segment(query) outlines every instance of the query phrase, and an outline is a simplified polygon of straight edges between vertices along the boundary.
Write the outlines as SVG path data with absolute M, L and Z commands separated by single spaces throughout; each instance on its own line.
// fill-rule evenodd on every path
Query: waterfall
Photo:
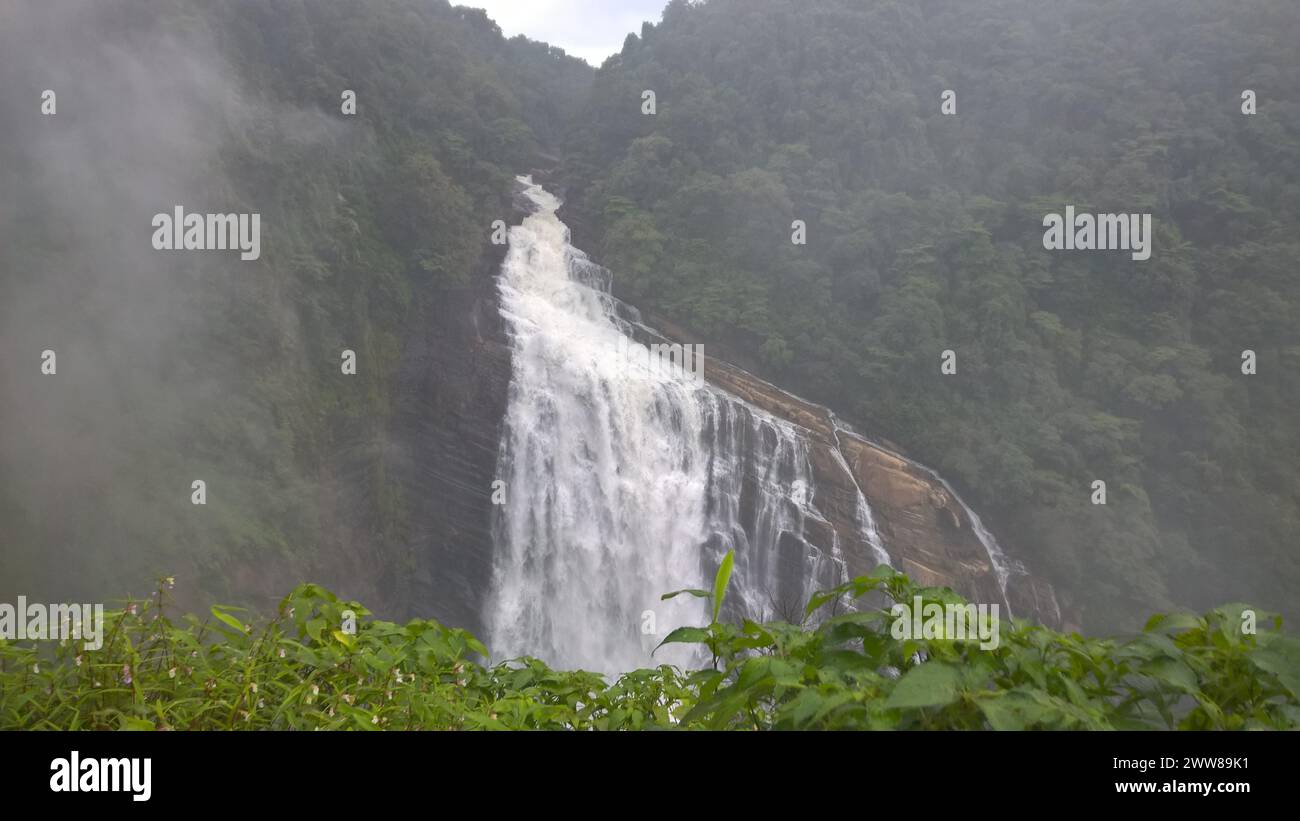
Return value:
M 1009 579 L 1014 575 L 1026 575 L 1027 571 L 1021 563 L 1006 556 L 993 534 L 987 530 L 979 516 L 959 495 L 949 482 L 932 469 L 914 462 L 918 468 L 922 469 L 943 486 L 962 508 L 971 526 L 972 531 L 985 550 L 1002 595 L 1006 616 L 1009 620 L 1013 615 L 1007 591 Z
M 1007 593 L 1010 577 L 1028 575 L 1023 564 L 1007 556 L 991 532 L 987 530 L 980 518 L 951 485 L 948 481 L 931 468 L 909 459 L 911 463 L 942 485 L 956 502 L 961 506 L 969 521 L 974 535 L 985 551 L 1002 595 L 1006 614 L 1009 619 L 1012 613 Z M 838 445 L 840 433 L 855 437 L 869 443 L 876 449 L 893 454 L 901 459 L 905 458 L 890 448 L 863 435 L 830 413 Z M 1052 592 L 1056 620 L 1060 621 L 1060 609 Z M 873 551 L 876 545 L 872 542 Z
M 522 176 L 523 195 L 535 210 L 511 231 L 499 282 L 501 309 L 511 341 L 513 368 L 497 472 L 505 496 L 494 525 L 493 587 L 486 604 L 485 620 L 495 661 L 530 654 L 554 665 L 614 674 L 661 663 L 696 664 L 699 650 L 672 644 L 651 657 L 650 652 L 674 627 L 708 623 L 706 601 L 687 595 L 661 602 L 662 592 L 707 586 L 725 551 L 735 549 L 735 566 L 726 606 L 730 616 L 798 619 L 810 593 L 839 583 L 845 574 L 837 539 L 828 556 L 804 538 L 807 525 L 827 523 L 817 508 L 807 443 L 800 429 L 710 385 L 644 366 L 645 357 L 628 357 L 631 314 L 609 292 L 609 273 L 569 244 L 569 231 L 556 215 L 560 200 Z M 860 500 L 859 523 L 875 550 L 880 541 L 864 497 Z
M 833 453 L 838 463 L 848 476 L 856 491 L 856 515 L 860 531 L 864 540 L 871 549 L 877 565 L 893 565 L 892 560 L 884 546 L 869 505 L 853 471 L 844 457 L 839 435 L 842 429 L 840 420 L 832 413 L 828 411 L 832 432 L 835 442 Z

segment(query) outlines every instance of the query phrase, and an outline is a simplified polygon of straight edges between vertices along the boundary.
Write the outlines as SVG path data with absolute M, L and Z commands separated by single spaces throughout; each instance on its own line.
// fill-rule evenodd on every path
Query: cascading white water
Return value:
M 884 545 L 875 522 L 873 514 L 862 490 L 852 470 L 844 457 L 839 437 L 841 423 L 834 414 L 829 413 L 832 431 L 836 445 L 833 453 L 838 463 L 848 476 L 856 491 L 856 514 L 860 531 L 864 539 L 871 549 L 877 565 L 892 565 L 892 561 Z
M 929 467 L 913 462 L 920 469 L 924 471 L 944 487 L 963 509 L 971 525 L 972 531 L 984 549 L 994 572 L 1002 596 L 1007 618 L 1011 618 L 1013 614 L 1008 595 L 1008 584 L 1011 577 L 1027 575 L 1027 571 L 1021 563 L 1007 556 L 991 532 L 987 530 L 979 516 L 962 498 L 946 479 Z M 1059 607 L 1056 615 L 1059 620 Z
M 932 469 L 912 460 L 908 460 L 919 469 L 924 471 L 944 487 L 962 508 L 971 524 L 972 531 L 985 551 L 999 586 L 1008 618 L 1012 615 L 1007 590 L 1011 576 L 1026 575 L 1027 571 L 1021 563 L 1007 556 L 991 532 L 987 530 L 980 518 L 956 491 L 949 482 Z M 831 417 L 837 440 L 841 432 L 867 441 L 871 441 L 842 422 L 832 413 Z M 1056 620 L 1060 620 L 1060 610 L 1053 591 L 1052 596 Z M 874 447 L 889 452 L 893 452 L 879 443 L 871 442 Z M 877 550 L 875 541 L 870 541 L 873 550 Z M 885 552 L 885 563 L 890 563 Z M 877 556 L 884 550 L 880 547 Z M 866 516 L 870 517 L 869 507 Z
M 689 595 L 661 602 L 662 592 L 706 586 L 726 549 L 736 550 L 728 608 L 752 617 L 785 617 L 800 610 L 811 593 L 842 581 L 843 564 L 837 555 L 825 555 L 804 538 L 805 522 L 826 520 L 816 508 L 807 443 L 797 428 L 711 386 L 638 365 L 627 353 L 629 324 L 608 292 L 608 273 L 570 245 L 568 230 L 555 214 L 561 202 L 523 176 L 524 195 L 536 210 L 511 231 L 500 278 L 501 308 L 512 342 L 513 368 L 498 471 L 506 494 L 496 526 L 493 588 L 485 612 L 491 648 L 498 660 L 528 654 L 556 665 L 614 674 L 654 664 L 697 662 L 696 652 L 674 644 L 650 657 L 650 650 L 675 626 L 707 623 L 706 603 Z M 867 507 L 862 526 L 875 532 Z
M 706 502 L 709 545 L 717 556 L 732 546 L 736 549 L 733 591 L 734 610 L 750 617 L 773 617 L 797 622 L 808 599 L 817 590 L 836 585 L 846 573 L 835 537 L 828 556 L 804 539 L 805 521 L 812 520 L 829 525 L 815 505 L 815 489 L 806 439 L 799 429 L 729 395 L 707 388 L 696 397 L 705 405 L 706 439 L 709 461 Z

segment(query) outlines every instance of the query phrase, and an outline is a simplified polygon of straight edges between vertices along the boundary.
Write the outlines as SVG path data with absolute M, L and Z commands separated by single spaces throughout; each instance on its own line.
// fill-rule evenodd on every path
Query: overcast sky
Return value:
M 599 66 L 605 58 L 619 51 L 628 32 L 640 32 L 642 22 L 646 20 L 658 23 L 667 0 L 453 0 L 453 4 L 482 8 L 496 21 L 507 37 L 519 34 L 563 48 L 569 54 L 586 60 L 594 66 Z

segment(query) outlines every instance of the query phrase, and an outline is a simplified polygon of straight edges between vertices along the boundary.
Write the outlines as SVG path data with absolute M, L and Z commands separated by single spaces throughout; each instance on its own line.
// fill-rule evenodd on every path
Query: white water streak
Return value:
M 806 521 L 826 521 L 816 509 L 808 449 L 801 430 L 717 389 L 629 363 L 616 301 L 607 293 L 608 274 L 569 244 L 568 228 L 555 216 L 560 201 L 527 178 L 519 178 L 535 211 L 511 231 L 509 250 L 500 276 L 501 308 L 512 339 L 513 371 L 498 469 L 507 497 L 497 524 L 493 590 L 485 612 L 491 647 L 497 660 L 529 653 L 554 665 L 613 674 L 664 662 L 682 664 L 699 661 L 697 651 L 673 644 L 651 657 L 649 652 L 674 626 L 707 624 L 706 602 L 688 595 L 661 602 L 662 592 L 707 586 L 725 550 L 735 548 L 737 560 L 727 604 L 733 615 L 783 618 L 800 610 L 812 592 L 840 582 L 843 563 L 812 546 L 803 538 Z M 654 635 L 643 634 L 646 610 L 654 613 Z M 867 508 L 864 527 L 875 530 Z

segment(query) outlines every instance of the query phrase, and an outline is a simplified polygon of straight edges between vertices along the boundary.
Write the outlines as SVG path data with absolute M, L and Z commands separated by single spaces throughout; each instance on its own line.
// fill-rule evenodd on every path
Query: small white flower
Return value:
M 372 724 L 378 724 L 379 722 L 379 716 L 375 714 L 372 718 Z
M 280 648 L 278 652 L 278 657 L 282 659 L 286 657 L 286 652 L 284 648 Z
M 168 674 L 169 678 L 175 679 L 176 674 L 177 670 L 176 666 L 169 669 Z
M 40 672 L 39 664 L 34 664 L 33 667 L 33 673 L 35 674 L 39 674 Z
M 251 692 L 256 693 L 258 692 L 258 686 L 256 682 L 251 683 Z

